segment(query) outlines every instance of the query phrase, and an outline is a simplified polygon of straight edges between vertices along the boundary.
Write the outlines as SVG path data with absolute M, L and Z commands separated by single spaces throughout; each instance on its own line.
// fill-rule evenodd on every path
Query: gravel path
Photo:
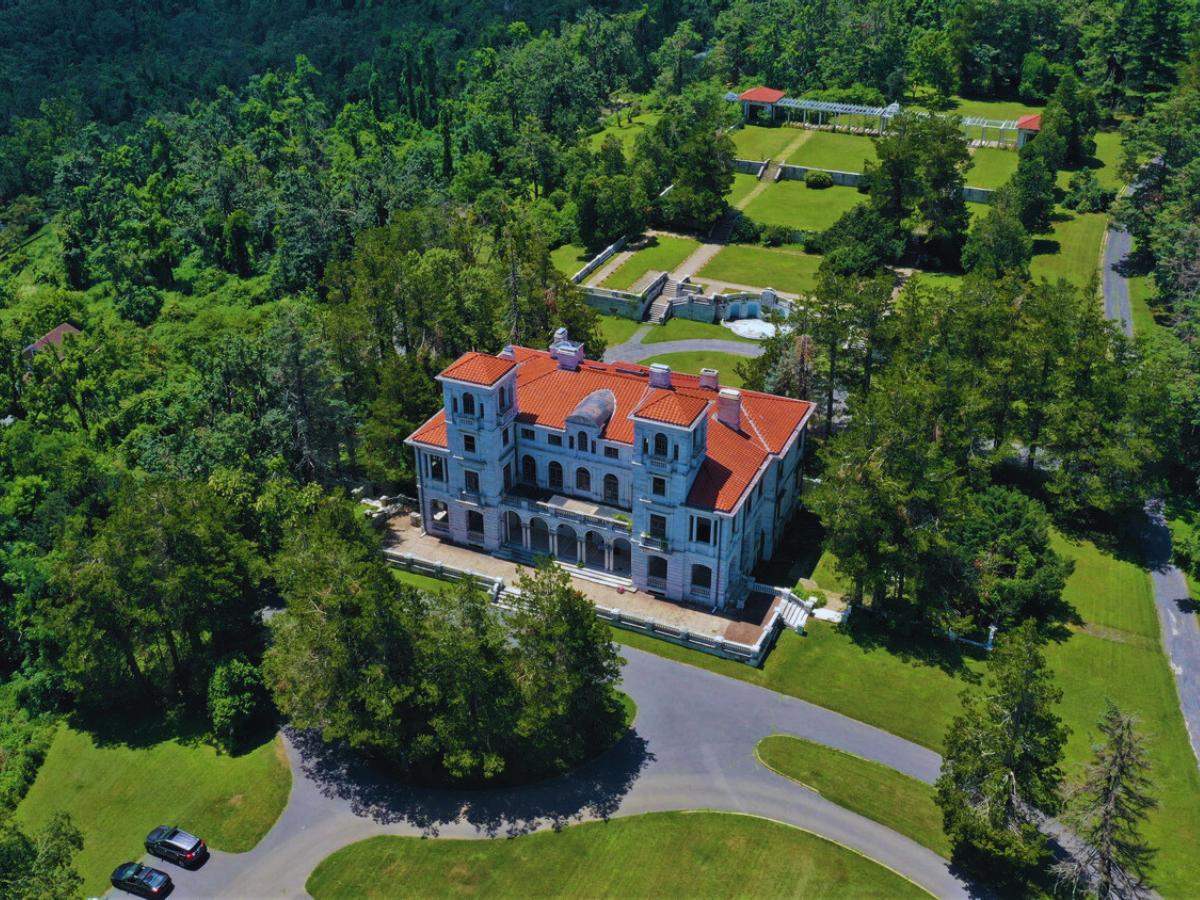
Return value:
M 608 362 L 624 361 L 629 362 L 638 362 L 648 358 L 670 353 L 691 352 L 718 352 L 753 358 L 762 355 L 765 347 L 760 343 L 731 340 L 690 339 L 652 343 L 642 343 L 642 339 L 652 326 L 647 326 L 637 331 L 626 343 L 609 348 L 604 355 L 604 360 Z
M 378 834 L 479 838 L 508 836 L 590 820 L 655 811 L 706 809 L 754 814 L 793 824 L 859 851 L 907 877 L 938 897 L 970 897 L 971 889 L 946 860 L 893 831 L 835 805 L 757 763 L 752 753 L 760 738 L 779 732 L 795 734 L 874 759 L 927 782 L 936 778 L 941 760 L 934 752 L 825 709 L 748 684 L 625 647 L 624 688 L 639 705 L 634 729 L 615 749 L 566 777 L 519 789 L 470 792 L 421 790 L 400 786 L 307 736 L 289 735 L 288 750 L 293 766 L 293 788 L 284 814 L 260 844 L 246 855 L 216 852 L 202 870 L 188 873 L 167 865 L 178 884 L 175 897 L 302 897 L 309 873 L 325 857 L 344 845 Z

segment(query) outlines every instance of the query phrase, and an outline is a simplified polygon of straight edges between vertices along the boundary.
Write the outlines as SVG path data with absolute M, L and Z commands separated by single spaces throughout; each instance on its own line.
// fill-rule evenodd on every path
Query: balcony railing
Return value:
M 484 543 L 485 537 L 483 532 L 473 531 L 468 531 L 467 534 L 468 543 L 481 545 Z
M 572 510 L 526 497 L 522 497 L 509 494 L 502 499 L 506 505 L 522 508 L 541 515 L 574 522 L 584 525 L 625 532 L 632 532 L 630 522 L 604 516 L 598 516 Z
M 641 533 L 640 539 L 643 546 L 652 548 L 664 552 L 668 551 L 669 547 L 669 540 L 664 536 L 658 536 L 647 533 Z
M 665 592 L 666 590 L 666 579 L 652 576 L 648 576 L 646 580 L 648 589 L 652 591 Z
M 480 491 L 463 488 L 459 492 L 459 499 L 477 504 L 480 504 L 481 495 Z
M 645 457 L 650 467 L 650 468 L 665 471 L 670 471 L 671 467 L 671 461 L 669 457 L 665 456 L 659 456 L 650 454 Z

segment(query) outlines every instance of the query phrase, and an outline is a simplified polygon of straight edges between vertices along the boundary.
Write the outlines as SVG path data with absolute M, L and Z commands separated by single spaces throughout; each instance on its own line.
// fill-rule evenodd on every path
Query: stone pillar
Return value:
M 522 547 L 526 549 L 530 548 L 530 524 L 523 522 L 522 525 Z
M 614 567 L 613 562 L 613 545 L 609 542 L 605 542 L 604 548 L 605 550 L 605 560 L 604 564 L 606 572 L 612 572 Z
M 557 540 L 557 528 L 551 527 L 548 532 L 549 548 L 549 554 L 552 558 L 556 558 L 558 555 Z
M 577 563 L 582 563 L 586 566 L 586 545 L 583 537 L 577 537 Z

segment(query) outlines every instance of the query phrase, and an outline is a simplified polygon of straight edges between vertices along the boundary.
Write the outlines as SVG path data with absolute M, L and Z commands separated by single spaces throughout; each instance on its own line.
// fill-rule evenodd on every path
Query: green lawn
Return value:
M 736 208 L 749 193 L 761 182 L 753 175 L 742 173 L 734 173 L 734 181 L 733 186 L 727 196 L 727 201 L 731 206 Z
M 759 343 L 753 339 L 741 336 L 730 329 L 718 324 L 702 322 L 679 318 L 670 318 L 664 325 L 651 328 L 641 343 L 648 344 L 687 339 L 728 340 L 746 343 Z
M 670 272 L 695 251 L 700 245 L 698 241 L 692 239 L 665 235 L 658 235 L 651 238 L 650 245 L 632 254 L 624 263 L 602 282 L 602 286 L 617 290 L 628 290 L 644 275 L 650 271 L 663 271 Z
M 643 323 L 622 317 L 606 315 L 600 315 L 600 330 L 609 347 L 623 343 L 631 337 Z
M 950 858 L 951 847 L 943 831 L 941 813 L 935 803 L 931 786 L 879 763 L 833 748 L 788 735 L 774 735 L 762 740 L 755 750 L 759 760 L 769 768 L 812 789 L 829 801 L 875 821 L 925 846 L 944 857 Z
M 635 116 L 631 125 L 625 114 L 621 114 L 621 125 L 616 125 L 611 116 L 607 126 L 602 130 L 589 136 L 588 141 L 589 148 L 594 152 L 598 150 L 607 136 L 612 133 L 619 139 L 627 156 L 631 153 L 635 141 L 638 135 L 661 119 L 661 113 L 654 111 L 646 111 Z
M 565 244 L 551 251 L 551 260 L 555 268 L 568 277 L 572 276 L 588 262 L 591 257 L 581 245 Z
M 980 147 L 972 151 L 973 166 L 966 172 L 965 179 L 967 185 L 985 188 L 996 189 L 1008 181 L 1016 170 L 1018 162 L 1018 154 L 1013 150 L 1005 150 L 994 148 Z
M 799 230 L 817 232 L 827 230 L 846 212 L 865 200 L 865 196 L 853 188 L 836 186 L 823 189 L 810 188 L 801 180 L 786 180 L 770 185 L 745 207 L 744 213 L 760 224 L 785 226 Z
M 1093 161 L 1098 179 L 1104 187 L 1116 189 L 1122 187 L 1123 183 L 1117 171 L 1120 162 L 1121 152 L 1121 136 L 1119 131 L 1106 131 L 1095 134 L 1096 148 Z
M 956 290 L 960 288 L 962 280 L 962 275 L 943 272 L 929 272 L 916 270 L 909 283 L 916 282 L 923 286 L 941 289 L 951 289 Z
M 426 591 L 440 591 L 445 589 L 453 583 L 447 580 L 412 572 L 393 567 L 389 570 L 395 579 L 401 583 Z
M 1035 239 L 1031 273 L 1034 278 L 1046 278 L 1052 282 L 1062 278 L 1079 287 L 1086 286 L 1099 269 L 1101 247 L 1108 217 L 1102 213 L 1075 213 L 1061 208 L 1062 220 L 1054 222 L 1052 233 Z
M 799 897 L 926 897 L 915 885 L 863 856 L 804 831 L 764 819 L 710 812 L 669 812 L 592 822 L 508 839 L 458 840 L 381 836 L 347 846 L 319 863 L 305 888 L 317 900 L 347 897 L 620 897 L 624 898 Z
M 1018 101 L 983 100 L 952 97 L 950 109 L 938 109 L 937 112 L 965 117 L 975 116 L 999 120 L 1016 120 L 1027 114 L 1042 112 L 1041 108 L 1029 106 Z M 906 108 L 919 109 L 928 108 L 919 104 L 905 104 Z
M 748 245 L 733 244 L 723 248 L 697 273 L 698 277 L 760 288 L 771 287 L 784 292 L 799 294 L 810 292 L 815 288 L 815 276 L 822 257 L 793 250 L 766 248 Z
M 76 860 L 87 894 L 102 894 L 108 887 L 108 877 L 117 864 L 142 857 L 145 834 L 159 824 L 177 824 L 202 836 L 217 850 L 247 852 L 265 835 L 285 806 L 291 786 L 291 772 L 278 737 L 237 758 L 219 754 L 208 744 L 145 735 L 147 743 L 97 745 L 90 734 L 63 725 L 58 732 L 33 786 L 18 808 L 15 818 L 36 830 L 57 810 L 66 810 L 83 833 L 86 844 Z M 143 737 L 134 731 L 131 741 Z
M 758 161 L 780 158 L 783 151 L 795 141 L 806 138 L 812 132 L 786 127 L 772 127 L 749 125 L 734 131 L 730 135 L 735 146 L 736 158 Z
M 719 381 L 722 387 L 742 387 L 742 379 L 736 374 L 735 366 L 745 358 L 733 354 L 718 352 L 694 351 L 692 352 L 668 353 L 642 360 L 640 364 L 648 366 L 653 363 L 664 363 L 670 366 L 672 370 L 687 373 L 698 374 L 701 368 L 714 368 L 720 372 Z
M 1180 517 L 1172 517 L 1167 521 L 1173 536 L 1173 539 L 1177 541 L 1200 528 L 1200 518 L 1196 518 L 1190 521 Z M 1200 603 L 1200 579 L 1195 578 L 1188 571 L 1183 571 L 1187 581 L 1192 599 Z M 1196 623 L 1200 627 L 1200 620 Z
M 813 132 L 808 140 L 793 152 L 787 162 L 799 166 L 853 172 L 864 172 L 864 162 L 878 160 L 873 140 L 868 136 L 827 132 Z
M 1148 336 L 1159 327 L 1149 300 L 1156 295 L 1153 277 L 1149 275 L 1140 275 L 1127 278 L 1134 334 Z

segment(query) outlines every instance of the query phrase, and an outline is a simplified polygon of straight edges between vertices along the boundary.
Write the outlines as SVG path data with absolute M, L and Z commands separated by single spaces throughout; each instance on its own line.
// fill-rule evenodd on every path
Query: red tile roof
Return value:
M 737 99 L 756 103 L 775 104 L 786 95 L 783 91 L 760 86 L 746 91 L 739 95 Z
M 81 334 L 80 330 L 69 323 L 63 322 L 32 343 L 26 346 L 23 351 L 26 356 L 31 357 L 38 352 L 48 346 L 61 346 L 68 335 Z
M 414 442 L 444 449 L 448 449 L 448 439 L 444 409 L 439 411 L 415 432 L 408 439 Z
M 518 421 L 563 430 L 567 418 L 584 398 L 598 390 L 612 391 L 616 408 L 600 434 L 602 439 L 632 445 L 634 437 L 634 417 L 684 427 L 690 426 L 700 415 L 709 415 L 707 452 L 687 499 L 689 506 L 731 513 L 749 486 L 753 485 L 769 454 L 782 454 L 814 409 L 811 403 L 748 390 L 741 390 L 741 423 L 737 431 L 719 422 L 716 416 L 719 389 L 701 388 L 698 376 L 672 372 L 672 388 L 651 388 L 649 367 L 625 362 L 604 363 L 585 360 L 576 371 L 564 370 L 548 352 L 514 346 L 512 360 L 467 353 L 442 374 L 464 380 L 458 368 L 469 361 L 471 370 L 486 370 L 488 359 L 504 364 L 504 372 L 516 365 Z M 410 437 L 411 442 L 439 448 L 448 447 L 444 410 L 437 413 Z
M 1027 130 L 1036 131 L 1040 130 L 1042 114 L 1030 114 L 1017 119 L 1017 128 L 1020 130 Z
M 517 364 L 514 361 L 476 352 L 469 352 L 464 354 L 441 373 L 442 376 L 456 380 L 487 386 L 494 384 Z

